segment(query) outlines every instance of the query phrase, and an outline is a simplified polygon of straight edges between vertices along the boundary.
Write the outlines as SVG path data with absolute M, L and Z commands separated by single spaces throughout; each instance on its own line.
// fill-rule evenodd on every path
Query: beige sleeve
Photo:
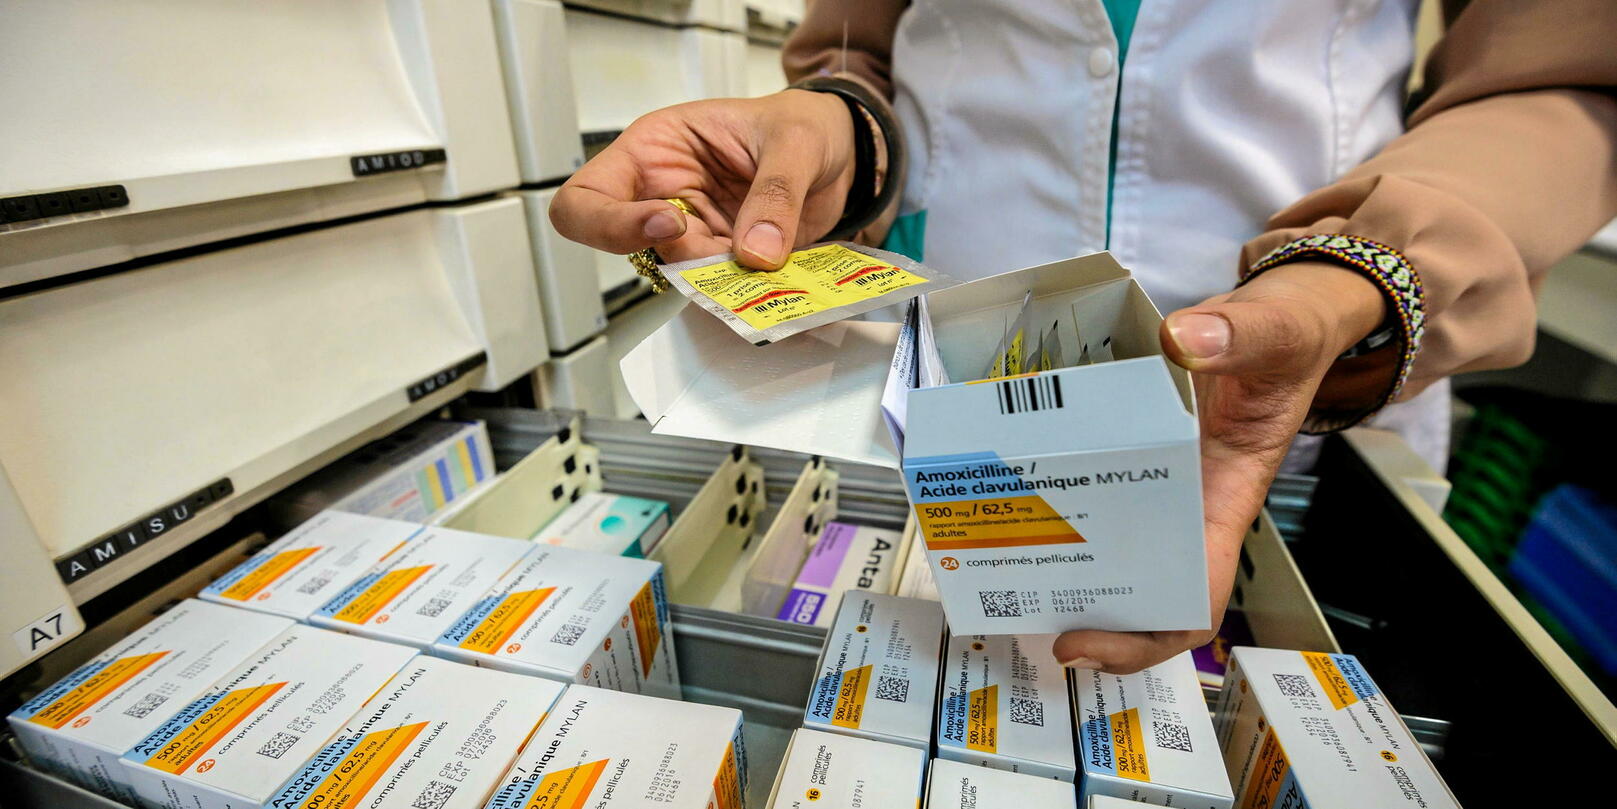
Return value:
M 1617 23 L 1617 4 L 1609 0 L 1561 0 L 1551 3 L 1475 0 L 1456 19 L 1434 52 L 1425 77 L 1429 94 L 1412 114 L 1408 131 L 1340 180 L 1273 216 L 1265 233 L 1245 245 L 1241 266 L 1248 266 L 1275 247 L 1308 233 L 1344 233 L 1372 239 L 1401 250 L 1417 270 L 1424 288 L 1427 318 L 1424 342 L 1400 398 L 1407 398 L 1450 373 L 1519 364 L 1532 354 L 1536 320 L 1534 292 L 1545 271 L 1617 215 Z M 1386 374 L 1396 372 L 1396 357 L 1388 356 Z
M 908 0 L 808 0 L 804 18 L 785 43 L 781 60 L 789 83 L 817 74 L 833 75 L 861 82 L 874 91 L 877 96 L 890 102 L 893 97 L 891 74 L 891 55 L 899 18 L 908 4 Z M 896 217 L 898 204 L 898 197 L 874 223 L 860 232 L 856 241 L 879 246 Z M 887 181 L 885 149 L 878 154 L 878 176 Z M 903 132 L 887 133 L 902 145 Z

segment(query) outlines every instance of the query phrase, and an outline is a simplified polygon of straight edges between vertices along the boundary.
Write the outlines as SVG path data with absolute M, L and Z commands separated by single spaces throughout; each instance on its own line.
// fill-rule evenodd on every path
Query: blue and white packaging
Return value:
M 670 526 L 670 511 L 667 502 L 604 492 L 586 492 L 534 536 L 534 542 L 643 559 L 659 542 Z

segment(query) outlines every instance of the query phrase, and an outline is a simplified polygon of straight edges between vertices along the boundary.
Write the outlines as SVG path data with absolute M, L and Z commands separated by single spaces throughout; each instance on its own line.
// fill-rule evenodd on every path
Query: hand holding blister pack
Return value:
M 929 291 L 956 283 L 953 279 L 897 254 L 841 241 L 813 246 L 793 252 L 781 269 L 759 272 L 742 266 L 729 254 L 664 266 L 661 270 L 673 287 L 757 346 L 776 342 L 803 331 L 902 302 Z

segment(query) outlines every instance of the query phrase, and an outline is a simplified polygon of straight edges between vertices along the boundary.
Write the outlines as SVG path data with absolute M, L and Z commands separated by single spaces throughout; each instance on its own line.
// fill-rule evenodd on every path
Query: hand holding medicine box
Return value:
M 119 758 L 181 708 L 203 694 L 214 682 L 293 624 L 290 620 L 189 599 L 172 608 L 28 701 L 8 717 L 12 730 L 34 764 L 100 794 L 127 804 L 135 804 L 135 795 Z
M 533 548 L 530 542 L 429 526 L 317 610 L 308 620 L 313 625 L 429 650 L 437 639 Z
M 855 591 L 844 597 L 823 647 L 805 713 L 804 726 L 913 747 L 923 751 L 930 750 L 945 626 L 941 607 L 935 602 Z
M 1423 809 L 1458 809 L 1459 805 L 1405 724 L 1354 656 L 1236 646 L 1214 714 L 1217 735 L 1239 809 L 1267 809 L 1271 807 L 1306 807 L 1310 809 L 1360 809 L 1364 807 L 1419 807 Z
M 815 626 L 829 626 L 844 593 L 861 590 L 885 593 L 891 592 L 903 549 L 901 533 L 875 528 L 833 521 L 825 524 L 777 616 L 779 620 Z
M 424 529 L 422 525 L 328 510 L 314 516 L 202 590 L 199 598 L 305 621 L 320 607 Z
M 1065 668 L 1059 666 L 1051 650 L 1055 635 L 1003 636 L 960 635 L 950 638 L 944 660 L 937 730 L 937 755 L 942 758 L 1074 783 L 1076 775 L 1072 723 Z
M 547 524 L 533 537 L 534 541 L 546 544 L 643 559 L 668 530 L 670 523 L 668 504 L 660 501 L 602 492 L 584 492 L 573 504 Z
M 928 784 L 926 809 L 1076 809 L 1076 790 L 1068 783 L 966 764 L 940 758 L 932 760 Z
M 1084 797 L 1104 795 L 1160 806 L 1183 807 L 1187 809 L 1229 809 L 1234 801 L 1202 689 L 1189 651 L 1132 675 L 1115 675 L 1093 670 L 1075 669 L 1070 678 L 1082 776 L 1079 793 Z
M 926 752 L 913 748 L 803 728 L 794 731 L 772 790 L 769 809 L 805 809 L 866 807 L 886 809 L 907 809 L 921 805 L 927 761 Z
M 680 693 L 661 564 L 655 562 L 530 543 L 530 552 L 438 639 L 434 654 L 478 666 L 635 693 L 678 698 Z
M 623 371 L 632 396 L 659 433 L 767 446 L 897 468 L 904 474 L 934 579 L 954 632 L 970 634 L 1049 633 L 1085 628 L 1124 631 L 1206 629 L 1211 625 L 1201 497 L 1199 434 L 1189 376 L 1162 356 L 1158 333 L 1161 318 L 1134 279 L 1107 254 L 1093 254 L 940 289 L 925 297 L 929 318 L 913 317 L 905 324 L 838 321 L 777 344 L 756 348 L 700 309 L 688 307 L 624 358 Z M 1057 336 L 1066 356 L 1099 358 L 1096 362 L 1000 380 L 940 384 L 946 380 L 973 380 L 988 364 L 1024 303 L 1039 333 Z
M 663 809 L 742 809 L 747 783 L 741 712 L 736 709 L 667 700 L 576 685 L 567 688 L 484 809 L 636 809 L 653 806 Z
M 276 808 L 392 806 L 440 809 L 480 809 L 566 686 L 553 681 L 483 669 L 419 655 L 348 721 L 341 733 L 319 750 L 271 801 Z
M 171 809 L 257 809 L 268 806 L 275 793 L 375 694 L 417 655 L 413 649 L 306 626 L 295 626 L 276 637 L 235 670 L 225 675 L 203 696 L 183 708 L 123 756 L 121 763 L 143 806 Z

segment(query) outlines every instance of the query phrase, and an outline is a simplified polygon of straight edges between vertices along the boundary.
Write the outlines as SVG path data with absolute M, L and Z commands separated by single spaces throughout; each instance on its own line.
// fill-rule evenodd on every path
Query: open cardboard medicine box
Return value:
M 1189 375 L 1160 354 L 1160 315 L 1132 276 L 1107 254 L 1099 252 L 933 291 L 925 301 L 930 323 L 837 322 L 767 346 L 753 346 L 705 311 L 690 304 L 625 358 L 621 366 L 630 392 L 657 432 L 791 450 L 901 469 L 934 577 L 954 634 L 1044 633 L 1083 628 L 1141 631 L 1209 628 L 1210 618 L 1202 513 L 1198 429 Z M 1025 299 L 1035 328 L 1051 324 L 1061 335 L 1068 361 L 1086 353 L 1091 363 L 979 382 Z M 943 378 L 972 381 L 934 385 Z

